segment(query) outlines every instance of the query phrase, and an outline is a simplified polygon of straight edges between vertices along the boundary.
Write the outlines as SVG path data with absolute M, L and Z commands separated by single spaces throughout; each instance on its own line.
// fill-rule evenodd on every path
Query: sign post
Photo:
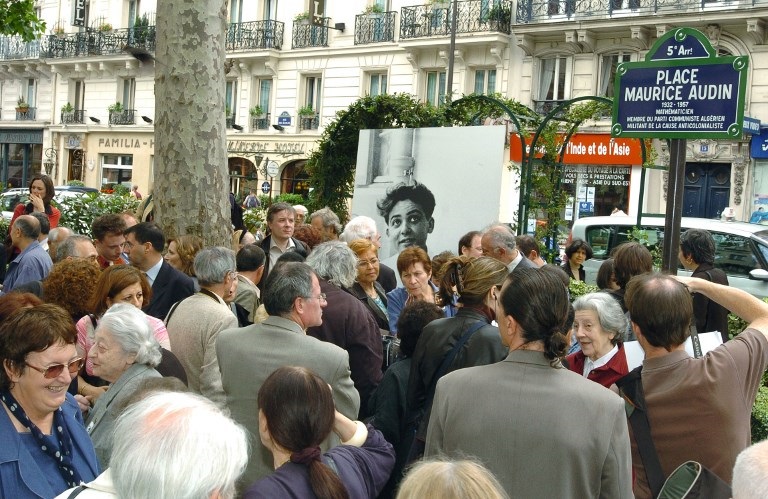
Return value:
M 676 271 L 682 208 L 685 165 L 686 138 L 734 139 L 742 135 L 744 104 L 749 59 L 745 56 L 719 57 L 704 34 L 692 28 L 680 28 L 669 32 L 658 39 L 642 62 L 620 64 L 617 70 L 611 134 L 615 137 L 670 138 L 670 169 L 663 252 L 662 271 Z

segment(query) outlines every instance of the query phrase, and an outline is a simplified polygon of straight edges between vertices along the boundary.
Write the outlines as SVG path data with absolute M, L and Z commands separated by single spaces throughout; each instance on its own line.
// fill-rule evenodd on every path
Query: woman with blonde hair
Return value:
M 435 387 L 440 377 L 457 369 L 496 363 L 504 359 L 508 352 L 501 341 L 497 327 L 490 324 L 496 319 L 495 312 L 496 297 L 509 272 L 504 264 L 490 257 L 475 258 L 461 256 L 450 259 L 443 267 L 444 274 L 440 287 L 445 290 L 455 290 L 455 296 L 460 306 L 454 317 L 435 320 L 425 327 L 414 352 L 408 388 L 409 427 L 407 431 L 416 430 L 416 438 L 422 445 L 426 438 L 426 433 Z
M 196 255 L 203 247 L 203 240 L 198 236 L 190 234 L 186 234 L 169 239 L 166 253 L 164 256 L 165 261 L 174 268 L 193 278 L 195 282 L 195 288 L 200 289 L 194 272 L 194 260 Z
M 491 472 L 480 464 L 470 460 L 450 461 L 426 460 L 415 465 L 406 477 L 401 486 L 397 495 L 397 499 L 508 499 L 509 497 Z
M 371 312 L 379 328 L 386 331 L 390 329 L 387 311 L 387 297 L 383 287 L 376 281 L 379 275 L 380 263 L 378 256 L 378 249 L 375 244 L 368 239 L 356 239 L 347 244 L 357 256 L 357 275 L 354 285 L 347 290 L 353 295 L 360 299 Z

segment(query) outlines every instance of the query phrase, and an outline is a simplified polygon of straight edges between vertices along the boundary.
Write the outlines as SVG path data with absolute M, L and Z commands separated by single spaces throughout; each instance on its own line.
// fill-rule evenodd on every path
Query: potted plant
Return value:
M 364 15 L 367 15 L 368 18 L 378 19 L 382 17 L 385 11 L 384 11 L 383 7 L 376 3 L 368 6 L 363 12 Z
M 311 105 L 305 105 L 298 110 L 298 115 L 302 117 L 314 117 L 316 114 Z
M 66 104 L 62 106 L 61 111 L 65 113 L 70 113 L 74 112 L 74 109 L 70 102 L 67 102 Z
M 265 114 L 261 106 L 257 105 L 250 108 L 249 112 L 250 116 L 255 117 L 261 117 Z
M 500 4 L 498 3 L 493 5 L 491 9 L 488 12 L 488 18 L 495 26 L 499 28 L 504 27 L 509 27 L 511 20 L 511 10 L 509 4 Z
M 310 20 L 310 15 L 308 11 L 299 14 L 295 16 L 294 21 L 302 25 L 308 25 Z
M 53 30 L 52 32 L 55 36 L 62 37 L 64 36 L 65 32 L 64 28 L 61 26 L 56 26 Z
M 98 30 L 102 32 L 108 32 L 112 31 L 113 28 L 111 24 L 106 22 L 104 22 L 99 26 Z
M 68 102 L 61 107 L 61 121 L 65 123 L 74 122 L 74 109 L 70 102 Z
M 123 113 L 124 109 L 123 104 L 118 101 L 108 107 L 108 110 L 110 117 L 114 115 L 118 115 Z
M 225 109 L 225 115 L 228 119 L 229 118 L 232 116 L 232 111 L 230 106 L 226 104 Z
M 29 109 L 29 105 L 25 100 L 23 96 L 20 96 L 17 101 L 17 105 L 16 110 L 17 112 L 26 113 Z

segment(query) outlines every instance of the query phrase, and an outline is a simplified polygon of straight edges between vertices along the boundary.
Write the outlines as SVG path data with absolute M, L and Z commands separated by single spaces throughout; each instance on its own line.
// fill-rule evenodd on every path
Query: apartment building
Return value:
M 307 0 L 229 0 L 226 39 L 226 102 L 222 103 L 226 116 L 229 165 L 233 192 L 267 185 L 272 193 L 308 191 L 305 161 L 325 127 L 352 102 L 367 94 L 406 92 L 437 105 L 445 97 L 450 50 L 451 4 L 438 0 L 325 0 L 324 27 L 309 25 L 306 14 L 314 3 Z M 138 184 L 144 193 L 153 187 L 154 137 L 154 63 L 135 59 L 124 50 L 125 45 L 154 52 L 156 0 L 38 0 L 38 10 L 49 26 L 38 41 L 24 43 L 14 36 L 0 39 L 0 180 L 19 186 L 41 169 L 54 176 L 58 184 L 77 178 L 90 186 L 108 188 L 116 184 Z M 614 75 L 619 62 L 642 60 L 656 38 L 674 27 L 693 27 L 705 32 L 720 54 L 749 55 L 751 67 L 745 115 L 768 121 L 765 28 L 768 4 L 765 0 L 698 1 L 680 0 L 458 0 L 452 95 L 499 92 L 545 114 L 563 100 L 588 95 L 612 96 Z M 686 187 L 689 214 L 707 216 L 730 205 L 739 219 L 747 219 L 756 202 L 768 204 L 768 152 L 761 152 L 761 135 L 744 134 L 740 140 L 688 140 Z M 613 204 L 624 203 L 628 212 L 665 210 L 665 171 L 647 171 L 644 200 L 640 200 L 641 165 L 634 150 L 632 158 L 612 164 L 593 163 L 589 157 L 567 166 L 564 185 L 574 193 L 573 216 L 605 213 Z M 587 140 L 610 143 L 608 120 L 581 129 Z M 665 144 L 658 143 L 659 163 L 665 160 Z M 599 168 L 611 168 L 606 177 Z

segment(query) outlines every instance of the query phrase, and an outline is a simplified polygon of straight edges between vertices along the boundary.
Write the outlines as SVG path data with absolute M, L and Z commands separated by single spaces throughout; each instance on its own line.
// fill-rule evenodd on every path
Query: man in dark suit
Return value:
M 309 253 L 309 249 L 307 245 L 301 241 L 293 237 L 295 222 L 295 210 L 290 204 L 281 202 L 271 204 L 266 215 L 269 231 L 269 235 L 263 239 L 260 246 L 264 250 L 266 257 L 262 281 L 258 287 L 263 290 L 263 286 L 270 271 L 274 267 L 277 260 L 283 253 L 293 250 L 305 258 Z
M 507 226 L 501 224 L 497 224 L 489 227 L 482 236 L 481 241 L 482 251 L 484 256 L 489 256 L 505 264 L 511 273 L 518 266 L 521 268 L 538 268 L 534 263 L 529 260 L 517 249 L 515 236 Z
M 158 226 L 152 222 L 143 222 L 127 229 L 125 233 L 125 243 L 124 248 L 130 259 L 130 263 L 144 272 L 148 279 L 152 288 L 152 297 L 150 303 L 142 309 L 147 314 L 160 319 L 164 319 L 173 304 L 190 296 L 194 293 L 194 282 L 190 277 L 170 266 L 162 257 L 165 241 L 164 235 Z

